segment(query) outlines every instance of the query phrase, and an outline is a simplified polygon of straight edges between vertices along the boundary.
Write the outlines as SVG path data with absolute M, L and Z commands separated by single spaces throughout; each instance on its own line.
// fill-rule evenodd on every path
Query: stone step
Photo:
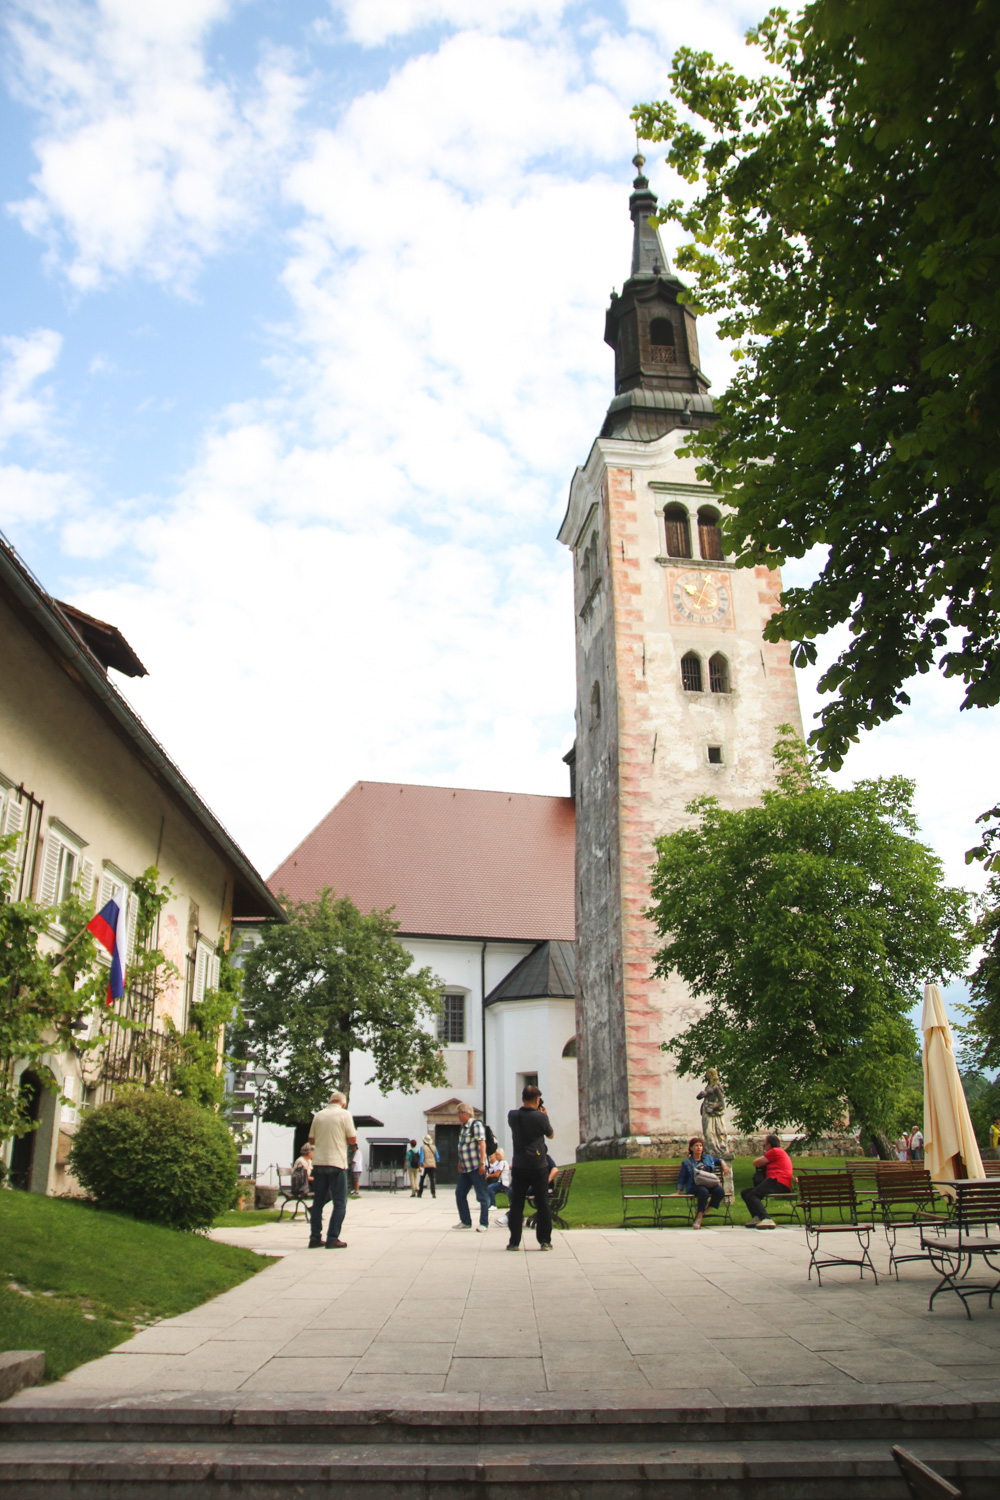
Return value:
M 313 1443 L 9 1443 L 0 1448 L 0 1492 L 26 1500 L 210 1500 L 238 1496 L 240 1500 L 336 1500 L 435 1500 L 439 1496 L 527 1500 L 673 1500 L 845 1500 L 900 1500 L 905 1492 L 885 1439 L 810 1442 L 614 1443 L 534 1444 L 517 1448 L 488 1444 L 361 1443 L 338 1446 Z M 961 1489 L 965 1500 L 994 1500 L 1000 1486 L 1000 1441 L 927 1439 L 907 1444 L 917 1455 Z
M 857 1400 L 816 1392 L 793 1399 L 763 1399 L 759 1393 L 736 1393 L 725 1399 L 681 1393 L 652 1393 L 603 1398 L 545 1395 L 520 1398 L 474 1394 L 419 1395 L 390 1404 L 380 1397 L 233 1393 L 164 1394 L 115 1398 L 80 1394 L 59 1386 L 23 1392 L 0 1407 L 0 1452 L 12 1443 L 200 1443 L 356 1445 L 468 1445 L 518 1447 L 572 1443 L 578 1447 L 614 1443 L 702 1444 L 715 1442 L 816 1441 L 943 1439 L 992 1439 L 1000 1436 L 1000 1400 L 971 1400 L 941 1392 L 935 1399 Z

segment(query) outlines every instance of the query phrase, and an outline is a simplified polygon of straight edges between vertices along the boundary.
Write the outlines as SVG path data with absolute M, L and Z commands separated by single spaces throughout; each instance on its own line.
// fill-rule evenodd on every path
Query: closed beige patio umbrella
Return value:
M 950 1026 L 938 986 L 926 984 L 921 1027 L 924 1037 L 923 1069 L 924 1079 L 924 1141 L 925 1163 L 933 1180 L 964 1177 L 983 1178 L 984 1171 L 954 1053 Z

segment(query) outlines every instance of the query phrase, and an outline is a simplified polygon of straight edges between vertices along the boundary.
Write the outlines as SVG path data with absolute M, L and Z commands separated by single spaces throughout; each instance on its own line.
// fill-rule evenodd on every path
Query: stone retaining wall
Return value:
M 688 1151 L 688 1137 L 664 1136 L 632 1136 L 588 1141 L 577 1147 L 576 1161 L 684 1157 Z M 823 1136 L 801 1148 L 783 1136 L 783 1144 L 798 1157 L 862 1157 L 864 1153 L 857 1137 L 852 1135 Z M 758 1156 L 764 1152 L 764 1132 L 747 1137 L 729 1134 L 729 1151 L 736 1156 Z

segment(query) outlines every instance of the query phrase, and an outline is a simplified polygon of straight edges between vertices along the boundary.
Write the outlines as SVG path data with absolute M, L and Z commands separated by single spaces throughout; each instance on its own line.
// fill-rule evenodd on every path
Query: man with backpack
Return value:
M 522 1108 L 508 1112 L 508 1124 L 511 1130 L 513 1145 L 508 1223 L 510 1236 L 507 1250 L 516 1251 L 520 1249 L 525 1199 L 530 1192 L 536 1205 L 535 1231 L 540 1251 L 551 1250 L 552 1225 L 548 1189 L 549 1171 L 547 1161 L 546 1139 L 554 1135 L 553 1127 L 541 1105 L 541 1094 L 537 1086 L 527 1085 L 522 1092 Z
M 417 1197 L 420 1174 L 420 1155 L 415 1138 L 411 1139 L 406 1152 L 405 1161 L 411 1189 L 411 1197 Z

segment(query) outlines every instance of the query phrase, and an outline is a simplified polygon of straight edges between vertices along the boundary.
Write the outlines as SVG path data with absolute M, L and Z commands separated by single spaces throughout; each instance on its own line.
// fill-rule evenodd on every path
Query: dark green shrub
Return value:
M 122 1211 L 140 1219 L 190 1230 L 206 1227 L 231 1205 L 237 1178 L 236 1144 L 222 1119 L 188 1100 L 155 1091 L 129 1092 L 84 1114 L 77 1129 L 68 1163 L 81 1185 L 101 1207 Z

